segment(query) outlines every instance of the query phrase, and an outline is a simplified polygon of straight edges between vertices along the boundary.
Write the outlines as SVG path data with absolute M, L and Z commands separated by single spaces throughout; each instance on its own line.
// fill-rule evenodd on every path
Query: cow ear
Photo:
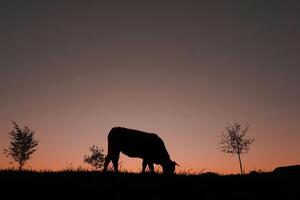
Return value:
M 180 165 L 174 161 L 173 161 L 175 165 L 179 166 L 180 168 Z

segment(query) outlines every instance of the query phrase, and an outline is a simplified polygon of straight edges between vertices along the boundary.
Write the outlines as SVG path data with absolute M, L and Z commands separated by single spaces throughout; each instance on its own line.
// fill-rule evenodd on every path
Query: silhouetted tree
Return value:
M 251 138 L 247 138 L 245 137 L 248 130 L 249 130 L 249 126 L 248 126 L 244 129 L 242 129 L 240 124 L 236 122 L 235 123 L 227 125 L 225 128 L 225 132 L 221 135 L 220 150 L 226 153 L 235 154 L 238 156 L 241 174 L 243 174 L 243 170 L 241 158 L 241 154 L 247 153 L 249 151 L 251 143 L 255 141 L 255 139 Z
M 94 168 L 95 170 L 100 169 L 102 168 L 104 164 L 105 156 L 103 153 L 103 148 L 99 148 L 98 146 L 94 145 L 90 147 L 89 150 L 91 154 L 89 155 L 84 155 L 83 162 L 88 164 Z
M 34 133 L 31 129 L 26 126 L 22 129 L 18 126 L 16 122 L 12 121 L 13 125 L 14 125 L 13 130 L 9 131 L 10 139 L 11 139 L 10 146 L 6 149 L 4 149 L 4 153 L 7 157 L 11 157 L 13 160 L 19 164 L 19 170 L 22 170 L 22 168 L 25 164 L 30 158 L 33 153 L 37 150 L 38 142 L 38 141 L 34 139 Z

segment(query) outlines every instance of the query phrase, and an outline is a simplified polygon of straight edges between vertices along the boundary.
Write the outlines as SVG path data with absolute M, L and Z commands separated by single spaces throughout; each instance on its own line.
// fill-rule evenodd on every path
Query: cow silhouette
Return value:
M 118 164 L 119 156 L 120 152 L 121 152 L 130 157 L 134 157 L 143 159 L 142 166 L 142 173 L 144 173 L 147 166 L 147 164 L 151 172 L 154 172 L 154 164 L 161 165 L 164 173 L 169 174 L 174 173 L 176 165 L 180 166 L 175 162 L 171 160 L 164 143 L 161 138 L 157 135 L 153 133 L 147 133 L 142 131 L 136 130 L 120 127 L 115 127 L 110 130 L 108 137 L 108 153 L 105 159 L 104 167 L 103 171 L 106 171 L 110 161 L 112 161 L 115 172 L 118 172 Z

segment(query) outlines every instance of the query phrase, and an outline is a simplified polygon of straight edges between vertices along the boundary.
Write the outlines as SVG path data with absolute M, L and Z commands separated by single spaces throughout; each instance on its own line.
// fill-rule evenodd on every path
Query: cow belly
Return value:
M 148 157 L 147 155 L 151 154 L 151 150 L 146 150 L 148 149 L 143 146 L 137 145 L 131 145 L 129 146 L 131 147 L 127 146 L 123 148 L 121 148 L 121 152 L 130 157 L 143 158 Z
M 121 151 L 121 152 L 130 157 L 140 158 L 144 158 L 144 156 L 139 152 L 133 152 L 125 151 Z

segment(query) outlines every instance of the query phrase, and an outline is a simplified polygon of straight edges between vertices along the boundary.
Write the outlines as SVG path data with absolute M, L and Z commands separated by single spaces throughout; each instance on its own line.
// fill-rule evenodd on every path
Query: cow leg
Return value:
M 118 172 L 118 164 L 119 156 L 120 152 L 117 153 L 116 152 L 112 158 L 112 161 L 115 173 L 116 172 Z
M 145 173 L 146 165 L 147 167 L 147 163 L 143 158 L 142 167 L 142 173 Z
M 111 161 L 112 161 L 115 172 L 118 172 L 118 163 L 120 151 L 114 147 L 114 146 L 109 143 L 108 146 L 108 153 L 106 157 L 105 158 L 104 166 L 103 170 L 104 172 L 107 171 L 107 168 L 110 162 Z
M 106 172 L 107 170 L 107 168 L 111 160 L 111 156 L 109 153 L 105 158 L 104 166 L 103 171 Z
M 149 170 L 150 168 L 151 173 L 154 173 L 154 164 L 150 162 L 148 164 Z

